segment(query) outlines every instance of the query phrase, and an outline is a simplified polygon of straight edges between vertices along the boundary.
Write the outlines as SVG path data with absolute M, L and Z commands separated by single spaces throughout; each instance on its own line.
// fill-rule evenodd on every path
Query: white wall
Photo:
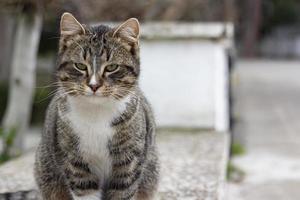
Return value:
M 226 77 L 216 82 L 216 80 L 223 76 L 227 76 L 227 63 L 224 48 L 221 44 L 207 40 L 161 40 L 143 41 L 141 44 L 141 86 L 146 95 L 153 106 L 158 126 L 187 127 L 214 128 L 218 130 L 225 130 L 227 121 L 223 119 L 227 111 L 223 108 L 227 103 L 225 90 L 227 89 L 225 85 Z M 217 102 L 215 97 L 219 97 Z

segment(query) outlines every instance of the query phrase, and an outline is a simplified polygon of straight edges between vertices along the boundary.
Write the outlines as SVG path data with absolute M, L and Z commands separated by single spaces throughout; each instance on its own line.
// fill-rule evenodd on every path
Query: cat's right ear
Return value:
M 67 12 L 66 12 L 62 15 L 60 23 L 60 33 L 63 37 L 64 34 L 65 36 L 72 35 L 81 34 L 85 34 L 85 30 L 83 26 L 79 23 L 73 15 Z

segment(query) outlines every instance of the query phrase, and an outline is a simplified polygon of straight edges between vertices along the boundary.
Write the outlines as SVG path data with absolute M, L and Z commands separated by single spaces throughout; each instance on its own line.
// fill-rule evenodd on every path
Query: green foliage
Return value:
M 245 172 L 241 169 L 235 165 L 230 161 L 227 166 L 227 180 L 234 182 L 239 182 L 243 181 L 243 180 L 245 176 Z
M 236 182 L 240 182 L 244 179 L 245 175 L 245 172 L 241 169 L 232 163 L 231 159 L 228 163 L 227 170 L 227 178 L 229 181 Z M 241 144 L 237 143 L 233 143 L 231 146 L 231 157 L 238 156 L 245 154 L 245 149 Z
M 3 144 L 3 148 L 0 153 L 0 164 L 2 164 L 7 161 L 11 159 L 12 158 L 9 153 L 11 148 L 12 148 L 15 137 L 16 139 L 17 129 L 15 128 L 10 129 L 12 130 L 6 131 L 2 128 L 0 128 L 0 142 L 1 140 Z
M 231 146 L 231 152 L 232 156 L 244 155 L 243 154 L 245 153 L 245 149 L 241 144 L 237 143 L 233 143 Z

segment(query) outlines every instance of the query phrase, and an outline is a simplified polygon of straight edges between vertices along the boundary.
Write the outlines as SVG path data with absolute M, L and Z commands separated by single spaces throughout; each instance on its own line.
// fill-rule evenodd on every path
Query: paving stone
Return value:
M 161 163 L 161 178 L 159 188 L 159 196 L 161 200 L 224 200 L 225 176 L 228 148 L 228 134 L 224 133 L 203 132 L 199 133 L 164 131 L 159 131 L 158 143 Z M 5 164 L 0 167 L 0 200 L 4 197 L 3 193 L 13 193 L 18 196 L 18 191 L 31 191 L 26 194 L 31 195 L 32 199 L 37 199 L 36 185 L 33 176 L 34 151 L 26 155 Z
M 299 144 L 300 138 L 300 108 L 299 104 L 300 94 L 300 81 L 299 77 L 300 71 L 300 62 L 295 60 L 242 60 L 237 63 L 235 73 L 236 81 L 233 88 L 234 98 L 234 109 L 237 120 L 234 129 L 235 138 L 242 142 L 246 148 L 246 154 L 242 156 L 236 157 L 232 160 L 233 164 L 245 172 L 246 176 L 242 183 L 233 183 L 229 184 L 229 191 L 228 192 L 230 200 L 300 200 L 300 151 Z

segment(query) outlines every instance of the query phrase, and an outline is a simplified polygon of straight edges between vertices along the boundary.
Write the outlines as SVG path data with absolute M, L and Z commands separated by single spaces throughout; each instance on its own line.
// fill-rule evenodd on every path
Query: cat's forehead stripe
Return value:
M 93 72 L 95 75 L 96 71 L 97 64 L 96 59 L 96 55 L 94 55 L 93 60 Z

